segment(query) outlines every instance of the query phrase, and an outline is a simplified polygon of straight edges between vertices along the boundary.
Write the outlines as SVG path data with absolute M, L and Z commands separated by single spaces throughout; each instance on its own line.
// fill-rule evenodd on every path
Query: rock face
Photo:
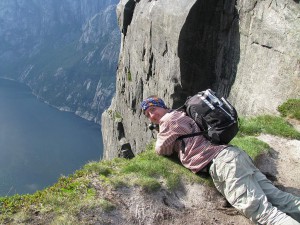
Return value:
M 0 76 L 9 78 L 23 82 L 30 86 L 35 94 L 50 104 L 64 110 L 71 111 L 90 120 L 100 122 L 102 112 L 108 106 L 115 91 L 115 74 L 120 46 L 120 33 L 115 12 L 118 0 L 81 0 L 77 1 L 65 0 L 1 0 L 0 5 Z
M 240 20 L 239 31 L 240 29 L 240 58 L 235 81 L 230 93 L 230 97 L 242 114 L 249 115 L 267 113 L 272 114 L 277 113 L 276 108 L 289 98 L 300 98 L 300 16 L 299 18 L 300 8 L 299 1 L 283 0 L 278 1 L 238 1 L 238 8 Z
M 109 109 L 102 114 L 102 129 L 104 145 L 104 158 L 110 158 L 127 155 L 129 148 L 135 153 L 143 151 L 146 145 L 152 139 L 151 134 L 147 127 L 148 122 L 142 114 L 139 105 L 143 98 L 153 94 L 161 96 L 170 107 L 175 108 L 183 104 L 187 96 L 192 95 L 206 88 L 211 88 L 229 99 L 236 107 L 239 113 L 245 115 L 255 115 L 265 113 L 276 113 L 276 107 L 287 99 L 300 97 L 300 5 L 295 1 L 290 0 L 266 1 L 257 0 L 241 1 L 193 0 L 189 1 L 171 0 L 157 1 L 135 0 L 121 0 L 117 7 L 118 22 L 122 33 L 121 49 L 117 74 L 116 94 Z

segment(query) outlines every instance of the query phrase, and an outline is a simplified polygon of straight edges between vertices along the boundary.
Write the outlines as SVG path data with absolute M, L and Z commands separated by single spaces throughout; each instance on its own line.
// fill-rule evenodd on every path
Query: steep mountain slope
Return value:
M 115 73 L 120 43 L 120 35 L 115 14 L 117 0 L 82 0 L 78 1 L 64 0 L 27 0 L 15 1 L 3 0 L 0 4 L 0 76 L 18 80 L 27 84 L 33 89 L 34 93 L 52 105 L 64 110 L 72 111 L 88 119 L 100 122 L 102 111 L 108 106 L 115 91 Z

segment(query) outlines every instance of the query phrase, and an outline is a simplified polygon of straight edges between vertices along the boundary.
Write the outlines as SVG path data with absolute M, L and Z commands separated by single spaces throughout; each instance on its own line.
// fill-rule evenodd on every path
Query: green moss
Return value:
M 88 174 L 92 172 L 94 172 L 98 174 L 98 175 L 102 175 L 106 177 L 110 175 L 111 173 L 112 175 L 112 169 L 108 166 L 110 165 L 107 165 L 103 163 L 103 164 L 95 162 L 90 162 L 92 163 L 89 163 L 85 165 L 83 170 Z
M 87 199 L 94 198 L 95 192 L 93 188 L 89 187 L 89 181 L 86 177 L 82 177 L 83 173 L 76 173 L 68 177 L 61 177 L 56 184 L 50 187 L 43 190 L 30 195 L 16 195 L 8 197 L 0 197 L 0 223 L 7 220 L 14 214 L 17 212 L 29 212 L 33 210 L 42 211 L 54 211 L 60 213 L 67 211 L 67 212 L 78 211 L 78 207 Z
M 300 133 L 293 128 L 290 124 L 286 122 L 284 118 L 272 116 L 270 115 L 263 115 L 265 116 L 261 116 L 250 118 L 240 118 L 240 133 L 244 134 L 245 135 L 257 135 L 261 133 L 265 133 L 284 137 L 289 138 L 300 139 Z
M 125 165 L 122 170 L 121 173 L 130 175 L 136 177 L 135 184 L 139 184 L 139 180 L 141 182 L 141 186 L 144 186 L 145 182 L 143 181 L 148 179 L 150 182 L 154 178 L 157 180 L 164 180 L 168 189 L 173 190 L 179 187 L 182 180 L 187 180 L 190 182 L 196 182 L 201 183 L 206 182 L 206 180 L 195 175 L 185 168 L 179 163 L 174 163 L 173 158 L 158 156 L 154 151 L 154 145 L 150 144 L 145 152 L 138 155 L 133 159 L 132 159 L 130 164 Z
M 132 81 L 132 76 L 130 71 L 127 72 L 127 77 L 128 81 Z
M 229 143 L 236 146 L 237 146 L 247 152 L 250 157 L 254 160 L 255 160 L 261 155 L 265 153 L 267 153 L 268 149 L 270 149 L 271 148 L 267 144 L 262 141 L 261 141 L 254 137 L 248 137 L 250 136 L 243 137 L 240 136 L 236 137 Z
M 120 113 L 119 112 L 115 112 L 114 116 L 115 120 L 120 119 L 122 119 L 122 117 Z
M 289 99 L 289 100 L 278 107 L 278 111 L 280 112 L 282 116 L 287 117 L 295 118 L 296 119 L 300 120 L 300 99 Z
M 116 111 L 114 111 L 110 109 L 110 110 L 107 111 L 107 112 L 110 117 L 111 118 L 115 121 L 122 120 L 123 119 L 121 115 L 122 114 Z

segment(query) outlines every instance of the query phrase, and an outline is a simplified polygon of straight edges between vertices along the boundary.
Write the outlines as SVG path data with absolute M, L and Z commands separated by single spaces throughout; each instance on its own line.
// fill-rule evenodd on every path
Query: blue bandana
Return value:
M 144 112 L 151 106 L 155 106 L 163 108 L 167 108 L 163 100 L 157 97 L 151 97 L 146 99 L 141 103 L 141 107 Z

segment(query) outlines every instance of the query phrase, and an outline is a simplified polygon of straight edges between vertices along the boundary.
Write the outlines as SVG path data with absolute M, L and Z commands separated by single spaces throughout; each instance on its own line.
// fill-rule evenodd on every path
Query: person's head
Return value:
M 168 109 L 162 99 L 156 96 L 150 96 L 143 101 L 142 100 L 141 107 L 144 114 L 151 122 L 155 124 L 159 124 L 160 119 L 168 112 Z

